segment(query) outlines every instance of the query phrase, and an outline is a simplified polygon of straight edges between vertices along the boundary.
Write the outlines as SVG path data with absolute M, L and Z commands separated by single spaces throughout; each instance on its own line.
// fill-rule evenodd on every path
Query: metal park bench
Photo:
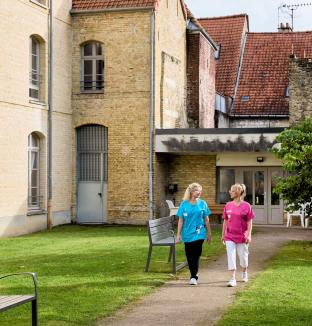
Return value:
M 172 261 L 173 272 L 174 274 L 183 267 L 188 266 L 186 262 L 180 264 L 180 265 L 176 266 L 176 253 L 175 249 L 176 243 L 176 239 L 174 233 L 174 226 L 175 216 L 170 216 L 168 217 L 164 217 L 148 221 L 147 225 L 149 238 L 149 248 L 145 271 L 148 272 L 149 268 L 152 251 L 153 246 L 166 246 L 170 247 L 168 262 Z
M 0 277 L 0 280 L 8 277 L 20 275 L 28 275 L 32 276 L 33 281 L 34 285 L 34 294 L 28 295 L 0 295 L 0 312 L 3 311 L 13 308 L 31 301 L 32 305 L 32 326 L 37 326 L 38 324 L 38 320 L 37 299 L 38 295 L 37 288 L 37 280 L 36 273 L 14 273 L 16 274 L 11 274 Z

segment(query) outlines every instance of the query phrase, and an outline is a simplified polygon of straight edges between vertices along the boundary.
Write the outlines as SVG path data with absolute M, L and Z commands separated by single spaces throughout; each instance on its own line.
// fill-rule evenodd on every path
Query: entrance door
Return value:
M 245 199 L 247 201 L 251 204 L 256 215 L 254 222 L 257 224 L 283 224 L 283 204 L 278 195 L 273 193 L 275 182 L 274 176 L 282 176 L 282 169 L 277 167 L 265 167 L 261 168 L 257 167 L 222 167 L 219 169 L 218 194 L 218 202 L 224 203 L 230 200 L 228 191 L 233 183 L 243 183 L 246 185 L 247 193 Z
M 97 125 L 86 125 L 77 129 L 77 198 L 77 222 L 81 224 L 86 223 L 104 223 L 107 219 L 107 135 L 107 128 Z
M 273 192 L 274 187 L 276 182 L 275 177 L 279 176 L 280 178 L 283 174 L 281 168 L 268 168 L 268 215 L 269 219 L 268 223 L 271 224 L 283 224 L 283 204 L 278 195 Z
M 254 222 L 258 224 L 268 224 L 267 193 L 267 168 L 259 169 L 254 168 L 250 170 L 243 170 L 243 182 L 246 186 L 247 191 L 247 195 L 245 199 L 247 201 L 251 204 L 256 215 Z

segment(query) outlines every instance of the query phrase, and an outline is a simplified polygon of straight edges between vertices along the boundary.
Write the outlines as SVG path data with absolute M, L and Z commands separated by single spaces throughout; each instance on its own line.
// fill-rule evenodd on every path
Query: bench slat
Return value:
M 167 232 L 169 234 L 171 229 L 172 231 L 173 229 L 172 225 L 163 225 L 161 226 L 160 226 L 156 228 L 151 228 L 150 231 L 151 235 L 153 235 L 159 233 Z
M 159 225 L 165 224 L 172 223 L 173 219 L 173 218 L 169 216 L 169 217 L 158 218 L 158 219 L 153 220 L 149 220 L 149 227 L 155 227 Z
M 37 298 L 33 295 L 7 295 L 5 296 L 0 296 L 0 311 L 3 311 L 9 309 L 27 302 L 35 300 Z

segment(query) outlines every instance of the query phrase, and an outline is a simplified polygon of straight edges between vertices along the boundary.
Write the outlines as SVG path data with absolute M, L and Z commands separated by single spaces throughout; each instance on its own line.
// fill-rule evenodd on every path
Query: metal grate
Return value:
M 77 132 L 77 139 L 78 161 L 78 175 L 79 181 L 107 181 L 107 128 L 102 126 L 94 125 L 88 125 L 79 128 Z

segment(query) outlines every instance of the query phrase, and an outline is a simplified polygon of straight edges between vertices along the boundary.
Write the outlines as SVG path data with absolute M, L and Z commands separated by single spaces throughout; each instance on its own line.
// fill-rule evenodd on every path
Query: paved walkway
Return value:
M 233 288 L 226 287 L 226 283 L 230 277 L 227 268 L 226 256 L 222 255 L 217 261 L 204 265 L 202 263 L 199 274 L 199 284 L 196 286 L 190 286 L 187 279 L 181 279 L 170 281 L 150 295 L 146 297 L 137 303 L 119 311 L 115 316 L 104 320 L 97 325 L 101 326 L 105 325 L 122 326 L 150 326 L 162 325 L 171 326 L 171 325 L 184 326 L 213 325 L 222 315 L 229 305 L 233 302 L 235 293 L 244 287 L 244 283 L 239 281 L 237 287 Z M 312 240 L 312 229 L 260 227 L 254 227 L 257 231 L 253 238 L 250 247 L 250 259 L 249 272 L 250 282 L 252 282 L 253 277 L 266 266 L 266 261 L 272 257 L 281 245 L 291 240 Z

